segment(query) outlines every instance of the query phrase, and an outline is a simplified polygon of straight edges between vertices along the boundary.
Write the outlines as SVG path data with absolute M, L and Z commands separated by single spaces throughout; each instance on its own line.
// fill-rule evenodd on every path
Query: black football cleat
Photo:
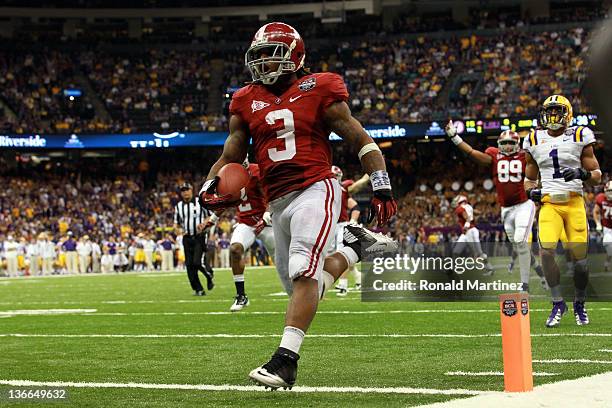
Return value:
M 273 390 L 280 388 L 291 389 L 296 381 L 297 371 L 297 362 L 299 359 L 299 355 L 285 348 L 279 347 L 269 362 L 253 370 L 249 373 L 249 377 L 258 384 Z
M 237 295 L 234 302 L 230 308 L 231 313 L 232 312 L 236 312 L 241 310 L 245 307 L 249 306 L 250 303 L 248 297 L 245 295 Z
M 362 255 L 396 251 L 398 248 L 398 243 L 391 238 L 380 233 L 375 233 L 359 225 L 349 225 L 344 226 L 343 243 L 344 245 L 350 247 L 357 255 L 361 262 Z

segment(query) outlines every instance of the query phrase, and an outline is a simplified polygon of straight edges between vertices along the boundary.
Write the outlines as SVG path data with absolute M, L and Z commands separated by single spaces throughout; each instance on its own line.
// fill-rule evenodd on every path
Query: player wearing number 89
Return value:
M 320 294 L 352 264 L 357 262 L 363 250 L 384 250 L 398 247 L 393 241 L 356 226 L 352 228 L 346 245 L 337 252 L 325 258 L 327 248 L 332 240 L 340 209 L 340 185 L 331 172 L 331 150 L 329 136 L 332 131 L 347 141 L 357 154 L 365 171 L 369 174 L 374 194 L 371 204 L 370 218 L 376 218 L 379 225 L 386 224 L 397 208 L 381 151 L 350 112 L 347 102 L 348 93 L 341 76 L 330 73 L 310 73 L 304 69 L 305 49 L 303 40 L 293 27 L 282 23 L 269 23 L 258 29 L 245 55 L 245 63 L 251 72 L 253 81 L 234 94 L 230 106 L 230 131 L 221 157 L 213 166 L 200 194 L 203 205 L 208 208 L 219 209 L 234 205 L 227 197 L 217 197 L 215 187 L 217 171 L 227 163 L 244 161 L 250 139 L 260 171 L 265 194 L 271 209 L 275 243 L 275 262 L 279 275 L 288 279 L 291 284 L 287 289 L 291 295 L 285 319 L 285 327 L 280 346 L 268 363 L 251 371 L 249 375 L 256 382 L 272 388 L 291 387 L 295 382 L 300 348 L 305 334 L 316 312 Z
M 509 130 L 502 132 L 498 138 L 496 147 L 488 147 L 484 152 L 474 149 L 458 135 L 451 120 L 446 127 L 446 133 L 453 143 L 472 160 L 478 164 L 490 168 L 496 189 L 498 203 L 501 208 L 501 218 L 507 235 L 519 260 L 519 267 L 523 290 L 527 292 L 531 265 L 535 266 L 536 272 L 540 277 L 543 286 L 547 285 L 542 270 L 529 250 L 529 238 L 535 214 L 535 205 L 527 196 L 523 186 L 525 163 L 525 153 L 520 150 L 520 137 L 516 132 Z
M 553 305 L 551 313 L 546 323 L 547 328 L 558 326 L 561 318 L 568 309 L 561 294 L 559 269 L 555 259 L 555 251 L 563 230 L 566 234 L 568 242 L 566 247 L 570 252 L 574 265 L 574 282 L 575 288 L 574 315 L 578 325 L 588 324 L 589 320 L 584 305 L 588 280 L 588 274 L 586 261 L 588 236 L 588 226 L 583 195 L 583 182 L 593 185 L 601 183 L 601 172 L 592 146 L 595 142 L 594 134 L 589 128 L 582 126 L 570 126 L 572 121 L 572 106 L 566 98 L 560 95 L 552 95 L 545 100 L 542 106 L 539 119 L 539 128 L 532 130 L 524 140 L 523 146 L 526 151 L 526 167 L 525 188 L 529 196 L 535 201 L 541 201 L 542 205 L 539 215 L 539 237 L 542 266 L 551 290 Z M 541 187 L 537 184 L 539 176 Z
M 605 186 L 604 193 L 599 193 L 596 197 L 596 204 L 593 209 L 593 218 L 596 223 L 596 227 L 598 231 L 603 232 L 603 244 L 607 255 L 604 267 L 606 272 L 610 272 L 610 265 L 612 258 L 612 181 L 608 181 Z

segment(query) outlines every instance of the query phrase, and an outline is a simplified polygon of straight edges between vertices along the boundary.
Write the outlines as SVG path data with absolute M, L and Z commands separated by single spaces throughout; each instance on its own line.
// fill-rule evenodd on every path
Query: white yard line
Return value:
M 129 382 L 125 383 L 103 382 L 75 382 L 53 381 L 7 380 L 0 380 L 0 385 L 7 385 L 17 387 L 65 387 L 88 388 L 128 388 L 153 389 L 220 391 L 263 392 L 267 391 L 263 387 L 254 385 L 235 385 L 225 384 L 221 385 L 203 384 L 177 384 L 143 383 Z M 287 392 L 310 393 L 338 393 L 391 394 L 419 394 L 442 395 L 471 395 L 496 394 L 500 392 L 488 391 L 482 391 L 462 389 L 439 389 L 423 388 L 401 387 L 358 387 L 304 386 L 295 386 L 292 390 Z
M 143 271 L 136 272 L 132 271 L 128 272 L 114 273 L 108 273 L 104 274 L 100 273 L 75 274 L 69 275 L 70 274 L 56 275 L 40 275 L 20 276 L 14 277 L 0 276 L 0 281 L 19 281 L 26 282 L 30 280 L 39 279 L 75 278 L 78 277 L 103 277 L 148 276 L 181 275 L 185 275 L 186 271 L 177 271 L 173 272 L 171 271 L 165 272 L 158 271 L 142 272 Z M 248 270 L 274 269 L 274 266 L 247 266 Z M 224 272 L 231 271 L 231 268 L 215 268 L 215 272 Z
M 603 352 L 612 353 L 612 349 L 601 349 L 598 351 Z
M 612 364 L 612 360 L 601 360 L 579 359 L 550 359 L 548 360 L 533 360 L 533 363 L 554 364 L 572 364 L 576 363 L 595 364 Z
M 421 310 L 319 310 L 316 314 L 323 315 L 373 315 L 382 314 L 386 315 L 393 314 L 417 314 L 440 313 L 473 313 L 498 312 L 497 310 L 479 309 L 456 310 L 442 309 L 425 309 Z M 187 316 L 194 315 L 232 315 L 236 312 L 222 311 L 194 312 L 105 312 L 91 313 L 89 308 L 84 312 L 80 312 L 81 309 L 73 309 L 73 312 L 65 312 L 65 314 L 81 314 L 89 316 L 170 316 L 183 315 Z M 278 310 L 280 311 L 243 311 L 239 314 L 248 315 L 283 315 L 287 312 Z M 107 301 L 101 303 L 110 304 L 125 304 L 130 302 L 124 301 Z M 612 310 L 612 308 L 594 308 L 589 311 L 598 310 Z M 8 311 L 0 311 L 0 316 L 4 313 L 12 314 Z M 532 311 L 549 311 L 542 309 L 532 309 Z M 63 304 L 70 304 L 68 301 Z M 148 301 L 145 303 L 154 303 Z M 22 315 L 28 315 L 26 312 Z
M 454 400 L 421 406 L 421 408 L 463 408 L 484 407 L 507 408 L 525 407 L 554 408 L 584 407 L 595 408 L 609 408 L 612 404 L 612 372 L 571 380 L 567 380 L 536 386 L 532 392 L 514 393 L 499 393 Z
M 281 336 L 280 334 L 242 334 L 220 333 L 186 334 L 75 334 L 47 334 L 25 333 L 0 333 L 0 337 L 41 338 L 182 338 L 186 339 L 193 338 L 277 338 Z M 308 334 L 308 338 L 492 338 L 501 337 L 500 333 L 484 334 L 465 334 L 445 333 L 423 334 L 318 334 Z M 612 333 L 552 333 L 550 334 L 532 334 L 532 337 L 612 337 Z M 554 363 L 562 360 L 535 360 L 532 362 L 541 363 Z M 567 362 L 580 362 L 577 360 L 563 360 Z M 604 363 L 612 363 L 612 360 Z
M 219 333 L 197 334 L 38 334 L 16 333 L 1 333 L 0 337 L 13 337 L 26 338 L 30 337 L 37 338 L 182 338 L 186 339 L 193 338 L 276 338 L 281 337 L 281 334 L 237 334 Z M 488 334 L 479 335 L 475 334 L 374 334 L 309 334 L 307 338 L 418 338 L 422 337 L 427 338 L 435 337 L 448 338 L 471 338 L 494 337 L 499 337 L 499 334 L 488 335 Z
M 52 315 L 79 314 L 78 315 L 95 313 L 98 309 L 27 309 L 23 310 L 16 310 L 0 311 L 0 317 L 9 317 L 21 315 L 31 316 Z
M 477 372 L 451 371 L 453 372 L 446 372 L 445 375 L 450 376 L 503 376 L 504 372 L 497 371 Z M 537 372 L 533 372 L 533 376 L 554 376 L 559 375 L 559 373 Z
M 228 304 L 228 299 L 204 299 L 199 298 L 195 299 L 162 300 L 113 300 L 91 301 L 76 301 L 72 300 L 66 301 L 30 301 L 0 302 L 0 305 L 6 306 L 23 305 L 52 305 L 56 304 L 71 305 L 114 304 L 171 304 L 194 303 L 219 303 Z M 269 299 L 263 298 L 256 301 L 269 302 L 287 302 L 287 299 Z

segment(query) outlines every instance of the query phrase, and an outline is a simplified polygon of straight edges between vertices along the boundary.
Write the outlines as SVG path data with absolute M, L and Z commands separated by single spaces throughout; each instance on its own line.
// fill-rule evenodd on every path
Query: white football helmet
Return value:
M 339 182 L 341 182 L 343 176 L 343 172 L 342 171 L 339 167 L 334 165 L 334 166 L 331 167 L 331 171 L 338 181 Z
M 510 130 L 506 130 L 500 134 L 497 141 L 499 152 L 503 154 L 508 156 L 512 155 L 516 153 L 520 150 L 520 137 L 518 133 L 514 131 Z
M 611 180 L 607 182 L 604 189 L 604 193 L 606 197 L 608 200 L 612 200 L 612 180 Z
M 454 197 L 451 203 L 451 206 L 453 209 L 458 207 L 459 206 L 464 203 L 467 203 L 467 197 L 466 197 L 463 195 L 459 195 L 455 197 Z

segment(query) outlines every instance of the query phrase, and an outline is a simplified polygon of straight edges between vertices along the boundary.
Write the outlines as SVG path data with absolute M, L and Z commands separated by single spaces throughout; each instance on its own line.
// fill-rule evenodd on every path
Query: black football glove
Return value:
M 562 173 L 564 179 L 567 183 L 568 182 L 572 180 L 579 179 L 583 181 L 587 180 L 591 177 L 591 173 L 588 171 L 582 168 L 565 168 Z
M 367 222 L 370 223 L 376 218 L 378 226 L 382 226 L 388 223 L 391 217 L 397 213 L 397 204 L 390 189 L 381 189 L 375 191 L 371 201 L 369 214 Z
M 532 201 L 539 203 L 540 202 L 541 202 L 542 197 L 542 193 L 541 189 L 533 188 L 526 191 L 527 195 Z

